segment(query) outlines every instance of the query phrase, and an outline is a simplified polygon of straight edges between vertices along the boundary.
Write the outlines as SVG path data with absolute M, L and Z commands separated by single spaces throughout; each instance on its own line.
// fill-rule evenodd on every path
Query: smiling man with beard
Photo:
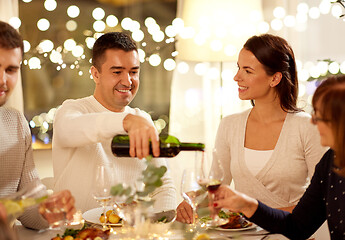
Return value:
M 91 191 L 93 171 L 96 165 L 101 163 L 106 164 L 113 163 L 115 170 L 115 178 L 127 184 L 134 184 L 141 175 L 146 166 L 145 162 L 139 159 L 149 156 L 149 139 L 152 143 L 153 156 L 159 156 L 159 147 L 158 134 L 149 115 L 137 108 L 132 108 L 128 106 L 135 96 L 139 88 L 139 76 L 140 62 L 136 44 L 127 34 L 117 32 L 103 34 L 95 43 L 93 49 L 91 73 L 95 83 L 95 90 L 92 96 L 74 100 L 66 100 L 58 110 L 54 120 L 53 149 L 53 160 L 55 183 L 54 190 L 66 188 L 72 192 L 76 199 L 76 206 L 83 211 L 99 206 L 92 196 Z M 156 190 L 151 197 L 155 200 L 155 212 L 176 209 L 176 191 L 170 176 L 166 173 L 163 177 L 163 185 Z M 130 154 L 133 158 L 117 158 L 113 156 L 110 146 L 111 140 L 116 134 L 128 134 L 130 138 Z M 165 159 L 153 159 L 156 165 L 166 165 Z

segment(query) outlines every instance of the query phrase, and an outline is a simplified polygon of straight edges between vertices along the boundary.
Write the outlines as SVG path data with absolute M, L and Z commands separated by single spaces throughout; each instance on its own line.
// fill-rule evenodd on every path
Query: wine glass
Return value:
M 206 188 L 209 194 L 209 206 L 213 206 L 214 198 L 214 193 L 220 186 L 221 185 L 224 178 L 224 171 L 221 165 L 219 157 L 216 149 L 213 149 L 212 156 L 212 162 L 211 169 L 209 172 L 208 177 L 201 181 L 205 186 L 206 184 Z M 207 223 L 208 226 L 212 226 L 213 227 L 221 225 L 226 223 L 227 221 L 228 220 L 219 218 L 217 209 L 213 207 L 211 209 L 211 214 L 212 220 L 208 222 Z
M 106 215 L 106 206 L 110 205 L 110 204 L 112 197 L 110 191 L 113 184 L 114 176 L 113 165 L 111 164 L 101 164 L 103 165 L 98 165 L 95 167 L 93 179 L 92 190 L 92 194 L 94 198 L 100 205 L 103 209 L 104 221 L 102 224 L 103 229 L 106 229 L 107 216 Z
M 47 197 L 45 194 L 45 186 L 39 182 L 35 181 L 27 184 L 19 191 L 0 199 L 0 203 L 4 205 L 6 212 L 7 216 L 7 220 L 11 227 L 14 223 L 15 219 L 21 215 L 27 208 L 37 205 L 46 199 Z
M 192 224 L 195 225 L 196 216 L 196 212 L 198 204 L 204 199 L 207 193 L 202 188 L 199 184 L 197 178 L 197 172 L 193 169 L 185 169 L 183 172 L 181 183 L 181 193 L 184 200 L 192 207 L 193 215 L 193 219 Z

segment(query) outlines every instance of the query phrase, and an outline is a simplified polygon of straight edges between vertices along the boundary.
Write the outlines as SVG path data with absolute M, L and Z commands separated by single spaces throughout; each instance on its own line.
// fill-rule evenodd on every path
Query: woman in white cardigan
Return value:
M 293 51 L 285 39 L 273 35 L 265 34 L 258 36 L 254 36 L 247 40 L 239 54 L 238 61 L 238 71 L 234 78 L 238 85 L 239 98 L 243 100 L 251 100 L 253 108 L 238 114 L 231 115 L 222 119 L 218 131 L 215 145 L 219 159 L 225 175 L 223 184 L 230 184 L 232 180 L 236 189 L 252 197 L 257 199 L 271 207 L 291 211 L 298 202 L 306 189 L 313 174 L 315 166 L 321 158 L 326 149 L 321 147 L 317 129 L 310 122 L 310 115 L 297 108 L 298 84 L 295 59 Z M 182 202 L 178 208 L 178 220 L 185 222 L 190 222 L 190 208 Z

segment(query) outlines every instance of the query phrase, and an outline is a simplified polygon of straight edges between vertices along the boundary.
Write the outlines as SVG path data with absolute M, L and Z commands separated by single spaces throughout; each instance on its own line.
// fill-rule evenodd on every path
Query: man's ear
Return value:
M 99 82 L 99 72 L 95 66 L 91 66 L 91 73 L 94 81 L 97 85 Z
M 282 73 L 280 72 L 276 72 L 273 76 L 273 77 L 271 81 L 270 86 L 273 87 L 277 86 L 280 82 L 282 78 Z

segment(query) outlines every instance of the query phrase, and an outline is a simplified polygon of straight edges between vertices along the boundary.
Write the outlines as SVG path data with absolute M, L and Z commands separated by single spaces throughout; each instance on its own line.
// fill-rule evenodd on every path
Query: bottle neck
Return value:
M 204 151 L 205 145 L 201 143 L 187 143 L 183 142 L 185 143 L 180 143 L 180 147 L 179 148 L 184 151 Z

